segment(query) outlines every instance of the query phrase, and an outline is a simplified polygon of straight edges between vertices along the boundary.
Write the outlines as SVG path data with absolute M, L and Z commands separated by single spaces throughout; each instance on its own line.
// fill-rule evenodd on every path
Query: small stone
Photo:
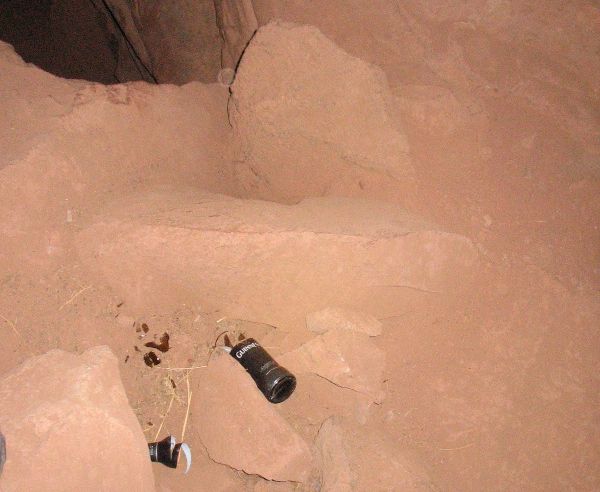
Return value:
M 374 345 L 368 335 L 355 331 L 335 329 L 310 340 L 298 348 L 283 355 L 278 358 L 279 363 L 295 374 L 313 373 L 327 379 L 336 385 L 351 389 L 369 396 L 374 402 L 379 403 L 385 398 L 385 393 L 382 387 L 385 364 L 385 352 Z
M 333 329 L 352 330 L 362 332 L 370 336 L 379 336 L 382 332 L 382 323 L 376 318 L 368 314 L 359 311 L 343 308 L 329 307 L 322 310 L 308 314 L 306 318 L 307 329 L 313 333 L 322 334 Z
M 307 480 L 311 468 L 312 458 L 308 446 L 283 418 L 274 405 L 268 402 L 241 365 L 228 355 L 224 353 L 214 355 L 209 362 L 207 368 L 200 372 L 192 403 L 192 413 L 195 427 L 212 460 L 249 474 L 255 474 L 269 480 L 303 482 Z

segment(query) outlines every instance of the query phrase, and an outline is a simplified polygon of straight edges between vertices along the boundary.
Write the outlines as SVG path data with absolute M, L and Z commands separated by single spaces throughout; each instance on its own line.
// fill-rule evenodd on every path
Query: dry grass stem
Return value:
M 204 366 L 195 366 L 179 368 L 165 367 L 160 367 L 156 366 L 152 369 L 160 370 L 175 371 L 188 371 L 196 369 L 205 368 L 208 366 L 206 365 L 202 365 Z
M 189 414 L 192 395 L 192 391 L 190 390 L 189 379 L 189 371 L 186 375 L 187 395 L 187 404 L 186 413 L 183 426 L 180 442 L 184 442 L 185 433 L 187 425 Z
M 72 297 L 59 308 L 59 311 L 69 304 L 74 301 L 74 299 L 80 295 L 80 294 L 86 290 L 90 289 L 92 286 L 90 285 L 85 287 L 84 287 L 80 290 L 71 296 Z
M 18 337 L 22 339 L 23 338 L 20 333 L 16 330 L 16 328 L 12 322 L 2 315 L 0 315 L 0 319 L 1 318 L 9 324 L 13 331 Z
M 470 447 L 474 445 L 476 443 L 472 442 L 464 446 L 452 448 L 442 448 L 439 450 L 444 451 L 452 451 L 465 449 Z
M 169 414 L 174 400 L 175 399 L 175 395 L 173 392 L 173 394 L 166 412 L 165 413 L 155 436 L 154 441 L 157 441 L 165 421 Z

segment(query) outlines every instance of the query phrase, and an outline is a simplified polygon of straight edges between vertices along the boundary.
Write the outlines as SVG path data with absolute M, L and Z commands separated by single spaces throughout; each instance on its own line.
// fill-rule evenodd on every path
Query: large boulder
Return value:
M 260 28 L 252 39 L 240 62 L 229 104 L 237 148 L 237 175 L 245 189 L 255 197 L 291 202 L 303 197 L 345 193 L 368 194 L 385 189 L 405 200 L 414 188 L 415 178 L 405 134 L 388 116 L 387 109 L 391 95 L 382 71 L 341 50 L 315 27 L 274 22 Z
M 86 266 L 99 274 L 124 296 L 130 306 L 141 311 L 161 307 L 168 308 L 173 302 L 216 307 L 230 317 L 305 330 L 305 314 L 334 305 L 359 305 L 375 288 L 393 291 L 404 288 L 431 291 L 455 291 L 473 271 L 477 258 L 476 249 L 468 238 L 444 231 L 437 226 L 390 203 L 348 198 L 321 198 L 307 199 L 294 206 L 258 201 L 243 200 L 203 192 L 164 189 L 140 194 L 134 193 L 107 206 L 93 224 L 79 234 L 78 242 L 80 255 Z
M 7 457 L 0 484 L 3 492 L 35 491 L 78 492 L 84 490 L 115 492 L 150 492 L 154 490 L 154 481 L 147 443 L 137 420 L 129 404 L 120 378 L 116 358 L 107 346 L 90 349 L 79 356 L 59 350 L 53 350 L 43 355 L 28 359 L 0 380 L 0 426 L 6 438 Z

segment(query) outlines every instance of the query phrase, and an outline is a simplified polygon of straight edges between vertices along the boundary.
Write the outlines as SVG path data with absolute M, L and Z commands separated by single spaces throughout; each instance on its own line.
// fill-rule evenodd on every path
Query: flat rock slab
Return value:
M 337 385 L 365 394 L 372 398 L 374 402 L 379 403 L 384 400 L 385 394 L 382 387 L 385 364 L 385 352 L 373 344 L 369 336 L 360 332 L 335 329 L 310 340 L 297 349 L 278 357 L 278 362 L 294 374 L 303 374 L 310 373 L 318 375 Z
M 476 249 L 468 238 L 449 232 L 391 203 L 353 198 L 312 198 L 291 206 L 254 200 L 243 200 L 204 192 L 164 189 L 145 193 L 134 193 L 107 206 L 92 224 L 79 234 L 78 247 L 83 263 L 110 283 L 130 305 L 141 310 L 169 308 L 174 304 L 214 305 L 230 317 L 285 327 L 305 328 L 306 314 L 334 305 L 349 305 L 367 297 L 372 288 L 407 288 L 431 291 L 454 291 L 473 273 L 477 260 Z
M 154 492 L 154 481 L 147 443 L 137 420 L 129 405 L 119 374 L 116 359 L 108 347 L 95 347 L 78 356 L 57 349 L 27 360 L 0 380 L 0 425 L 6 438 L 7 457 L 0 483 L 2 492 L 42 491 L 73 492 L 86 490 L 118 492 Z
M 269 403 L 242 366 L 230 356 L 224 353 L 214 355 L 209 362 L 208 367 L 200 372 L 192 403 L 192 418 L 203 444 L 206 448 L 211 459 L 250 474 L 255 474 L 270 480 L 303 482 L 307 480 L 311 468 L 312 458 L 308 446 L 283 418 L 273 404 Z
M 338 329 L 359 331 L 371 336 L 379 336 L 382 332 L 382 323 L 376 318 L 366 313 L 360 311 L 336 307 L 328 307 L 328 308 L 308 314 L 306 318 L 307 329 L 313 333 L 322 334 L 333 329 Z

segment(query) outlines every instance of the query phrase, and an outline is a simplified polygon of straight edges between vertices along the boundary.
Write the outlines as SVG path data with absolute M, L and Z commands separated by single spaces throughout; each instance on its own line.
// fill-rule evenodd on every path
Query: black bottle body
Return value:
M 278 364 L 260 345 L 256 340 L 249 338 L 238 344 L 231 349 L 231 354 L 246 370 L 254 380 L 257 386 L 269 401 L 273 403 L 279 403 L 287 399 L 295 389 L 296 385 L 296 377 L 286 369 Z

